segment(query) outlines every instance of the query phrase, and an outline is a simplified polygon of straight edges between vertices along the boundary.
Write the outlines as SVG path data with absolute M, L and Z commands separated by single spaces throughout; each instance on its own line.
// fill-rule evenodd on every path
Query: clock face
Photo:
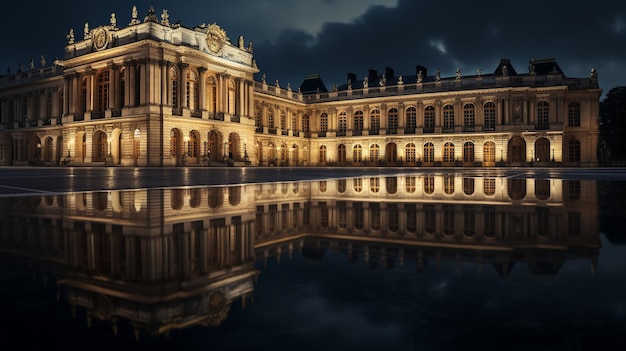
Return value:
M 96 50 L 100 50 L 105 49 L 108 43 L 108 35 L 107 31 L 103 28 L 96 28 L 93 33 L 92 36 L 93 41 L 93 45 Z

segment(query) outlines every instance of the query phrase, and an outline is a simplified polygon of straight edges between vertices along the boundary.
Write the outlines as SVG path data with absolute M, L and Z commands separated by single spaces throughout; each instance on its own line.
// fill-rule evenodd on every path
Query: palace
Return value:
M 442 77 L 440 72 L 417 65 L 415 72 L 402 76 L 387 67 L 383 73 L 371 69 L 363 80 L 348 72 L 346 83 L 327 89 L 319 76 L 307 76 L 299 89 L 254 80 L 254 74 L 259 72 L 253 53 L 252 42 L 246 45 L 242 36 L 234 44 L 218 24 L 203 24 L 190 28 L 170 22 L 166 9 L 158 16 L 152 7 L 141 21 L 134 6 L 128 26 L 119 26 L 113 13 L 108 24 L 92 28 L 85 24 L 82 41 L 70 29 L 64 59 L 47 64 L 43 56 L 37 68 L 34 63 L 0 77 L 0 165 L 141 166 L 215 166 L 219 165 L 282 166 L 429 166 L 453 167 L 571 166 L 590 167 L 598 165 L 600 90 L 595 69 L 587 78 L 567 78 L 554 59 L 530 60 L 527 73 L 518 73 L 509 60 L 503 58 L 492 73 L 464 75 L 458 70 L 455 77 Z

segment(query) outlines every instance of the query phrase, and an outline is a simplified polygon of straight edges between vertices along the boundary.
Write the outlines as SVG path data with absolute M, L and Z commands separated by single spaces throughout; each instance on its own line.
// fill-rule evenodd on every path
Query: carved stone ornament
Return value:
M 207 36 L 206 40 L 208 48 L 212 53 L 217 54 L 222 50 L 227 40 L 226 32 L 220 28 L 217 24 L 212 24 L 208 27 Z
M 109 38 L 108 33 L 106 29 L 102 27 L 97 27 L 99 28 L 94 29 L 92 35 L 93 46 L 95 50 L 101 50 L 106 48 L 108 44 Z

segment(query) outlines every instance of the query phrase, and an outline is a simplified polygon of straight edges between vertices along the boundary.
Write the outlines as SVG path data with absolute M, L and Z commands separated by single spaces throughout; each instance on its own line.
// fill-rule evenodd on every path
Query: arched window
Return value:
M 355 111 L 354 116 L 353 135 L 361 135 L 364 127 L 364 115 L 363 111 Z
M 347 127 L 347 116 L 346 112 L 342 112 L 339 114 L 339 118 L 338 120 L 339 124 L 338 129 L 337 136 L 344 136 L 346 135 Z
M 487 102 L 484 106 L 484 131 L 495 131 L 496 127 L 496 107 L 494 103 L 492 102 Z
M 362 162 L 362 149 L 361 145 L 355 145 L 353 148 L 353 161 L 356 162 Z
M 415 107 L 410 107 L 406 109 L 406 119 L 405 130 L 405 134 L 414 134 L 416 130 L 417 125 L 417 121 L 416 116 L 417 116 Z
M 580 162 L 581 158 L 581 146 L 580 141 L 579 141 L 575 139 L 571 139 L 569 142 L 568 149 L 568 161 L 571 162 Z
M 416 162 L 416 148 L 414 143 L 410 143 L 406 145 L 405 152 L 405 158 L 406 162 L 410 162 L 411 163 Z
M 319 161 L 320 163 L 324 163 L 326 162 L 326 158 L 327 150 L 326 146 L 322 145 L 319 150 Z
M 389 194 L 396 194 L 397 192 L 397 177 L 386 177 L 385 179 L 386 183 L 386 187 L 388 195 Z
M 380 126 L 380 111 L 377 109 L 375 109 L 371 111 L 370 118 L 370 123 L 369 134 L 372 135 L 377 135 L 379 134 Z
M 236 89 L 235 85 L 233 81 L 229 81 L 228 84 L 228 113 L 233 114 L 237 113 L 236 108 Z
M 273 108 L 269 107 L 267 111 L 267 116 L 268 128 L 270 129 L 274 129 L 275 127 L 274 115 L 274 111 Z
M 304 115 L 302 119 L 302 128 L 303 132 L 307 134 L 307 136 L 310 132 L 310 119 L 309 115 Z
M 541 130 L 545 130 L 550 128 L 549 121 L 549 106 L 548 102 L 544 101 L 540 101 L 537 105 L 537 128 L 535 129 Z
M 494 166 L 495 164 L 495 143 L 491 141 L 489 141 L 484 143 L 483 148 L 483 162 L 485 166 Z
M 454 176 L 453 176 L 448 175 L 443 177 L 444 186 L 444 190 L 445 194 L 449 195 L 453 195 L 455 191 L 455 180 Z
M 434 144 L 429 142 L 425 144 L 424 143 L 423 152 L 424 163 L 428 165 L 432 165 L 434 162 Z
M 97 98 L 95 107 L 96 111 L 104 112 L 108 107 L 109 102 L 110 74 L 110 70 L 101 70 L 97 75 Z
M 409 176 L 405 177 L 405 187 L 406 193 L 410 193 L 411 194 L 415 192 L 416 190 L 416 177 L 412 176 Z
M 428 106 L 425 108 L 424 115 L 424 124 L 423 133 L 434 133 L 435 127 L 435 110 L 433 106 Z
M 465 195 L 470 196 L 474 194 L 475 188 L 475 179 L 473 178 L 464 177 L 463 180 L 463 190 Z
M 427 176 L 425 177 L 424 178 L 423 189 L 425 194 L 430 195 L 434 193 L 435 183 L 435 181 L 434 176 Z
M 320 136 L 326 136 L 326 132 L 328 131 L 328 117 L 327 113 L 322 113 L 320 117 Z
M 444 145 L 443 152 L 443 162 L 445 166 L 448 166 L 453 165 L 455 159 L 455 155 L 454 144 L 450 142 L 449 142 Z
M 445 105 L 443 109 L 443 132 L 454 132 L 454 127 L 455 123 L 454 118 L 454 107 L 451 105 Z
M 340 144 L 338 147 L 338 162 L 342 162 L 340 163 L 346 162 L 346 147 L 344 144 Z
M 467 132 L 471 132 L 475 131 L 475 105 L 470 103 L 469 104 L 465 104 L 463 110 L 463 131 Z
M 380 190 L 380 179 L 378 178 L 379 177 L 369 178 L 370 192 L 374 193 L 378 193 Z
M 568 105 L 568 127 L 580 127 L 581 125 L 581 115 L 580 104 L 577 102 L 573 102 Z
M 508 158 L 510 162 L 526 162 L 526 143 L 524 139 L 518 136 L 512 138 L 509 142 L 508 151 Z
M 535 179 L 535 196 L 540 200 L 544 201 L 549 199 L 550 198 L 551 190 L 550 191 L 551 184 L 549 179 Z
M 106 157 L 107 151 L 107 136 L 104 132 L 99 130 L 95 132 L 93 136 L 92 153 L 92 162 L 104 162 Z
M 378 144 L 372 144 L 370 148 L 370 162 L 374 162 L 379 160 L 380 149 Z
M 217 113 L 217 85 L 215 77 L 210 76 L 206 78 L 205 93 L 205 97 L 206 109 L 211 113 Z M 255 121 L 256 119 L 256 110 L 259 106 L 255 106 Z M 259 109 L 259 118 L 260 116 L 260 107 Z
M 450 236 L 454 234 L 455 232 L 455 212 L 454 205 L 444 205 L 442 206 L 443 218 L 443 233 L 446 235 Z
M 483 192 L 485 196 L 491 196 L 495 195 L 496 189 L 496 182 L 495 178 L 483 178 Z
M 474 151 L 474 144 L 471 142 L 466 142 L 465 144 L 464 142 L 463 153 L 463 162 L 469 164 L 475 163 L 474 162 L 475 158 Z
M 283 133 L 285 133 L 287 130 L 287 119 L 285 110 L 281 110 L 280 121 L 280 127 Z
M 188 70 L 186 73 L 186 105 L 190 110 L 194 111 L 199 108 L 199 97 L 198 80 L 197 75 L 194 71 Z
M 355 193 L 360 193 L 363 189 L 363 179 L 361 178 L 354 178 L 353 181 L 353 188 Z
M 535 144 L 535 161 L 540 162 L 549 162 L 550 160 L 550 141 L 546 138 L 543 137 L 538 139 L 537 140 Z
M 388 111 L 387 126 L 386 133 L 389 134 L 397 134 L 398 122 L 398 112 L 397 108 L 392 108 Z

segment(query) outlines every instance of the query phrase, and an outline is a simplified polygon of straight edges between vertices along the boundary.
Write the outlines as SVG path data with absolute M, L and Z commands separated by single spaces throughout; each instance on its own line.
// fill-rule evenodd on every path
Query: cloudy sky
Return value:
M 280 80 L 281 86 L 291 83 L 293 87 L 299 86 L 306 74 L 320 74 L 329 89 L 333 83 L 345 84 L 347 72 L 363 79 L 371 68 L 382 72 L 388 67 L 394 68 L 396 75 L 413 75 L 417 64 L 427 67 L 430 73 L 440 68 L 443 76 L 453 76 L 458 67 L 466 75 L 474 74 L 479 67 L 486 74 L 494 71 L 501 58 L 509 58 L 517 72 L 526 73 L 530 58 L 555 58 L 568 77 L 588 77 L 592 68 L 596 67 L 604 94 L 613 87 L 626 84 L 626 3 L 612 0 L 582 1 L 505 2 L 489 0 L 464 1 L 454 0 L 421 1 L 417 0 L 295 0 L 163 1 L 138 1 L 128 2 L 59 0 L 46 2 L 12 1 L 3 4 L 1 68 L 2 75 L 9 67 L 14 73 L 21 62 L 26 67 L 32 57 L 37 64 L 42 53 L 50 63 L 55 57 L 62 58 L 66 34 L 72 27 L 81 39 L 84 22 L 88 22 L 91 28 L 108 24 L 111 12 L 115 13 L 120 27 L 130 22 L 132 5 L 136 5 L 141 19 L 152 4 L 159 15 L 166 8 L 172 23 L 180 20 L 183 25 L 190 28 L 203 23 L 218 23 L 234 42 L 242 34 L 246 42 L 253 41 L 255 58 L 262 73 L 266 74 L 268 81 Z

